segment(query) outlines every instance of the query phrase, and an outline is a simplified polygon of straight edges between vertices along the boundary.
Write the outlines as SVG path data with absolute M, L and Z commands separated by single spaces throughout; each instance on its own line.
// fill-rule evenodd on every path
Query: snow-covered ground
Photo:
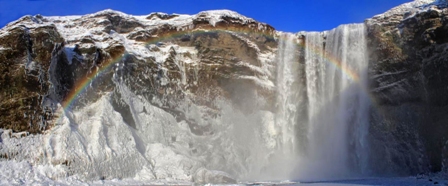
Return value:
M 78 176 L 73 176 L 65 177 L 64 169 L 59 166 L 32 166 L 29 162 L 25 161 L 0 161 L 0 185 L 149 185 L 191 185 L 191 182 L 184 181 L 156 180 L 148 180 L 132 178 L 120 179 L 101 180 L 93 181 L 83 181 Z
M 392 177 L 390 178 L 364 178 L 356 179 L 340 180 L 318 181 L 304 181 L 294 184 L 298 185 L 302 185 L 325 186 L 327 185 L 332 186 L 342 186 L 371 185 L 394 186 L 411 186 L 413 185 L 417 186 L 444 185 L 448 185 L 448 181 L 446 180 L 436 178 L 432 178 L 424 177 L 426 178 L 408 177 Z
M 20 162 L 14 161 L 0 161 L 0 185 L 191 185 L 194 183 L 187 181 L 161 180 L 148 180 L 136 178 L 117 179 L 90 181 L 81 181 L 77 176 L 64 177 L 60 167 L 46 166 L 33 166 L 29 163 L 25 161 Z M 395 186 L 408 186 L 415 185 L 422 186 L 443 185 L 448 185 L 448 180 L 440 178 L 440 176 L 422 176 L 418 177 L 402 177 L 380 178 L 365 178 L 341 180 L 327 180 L 321 181 L 317 180 L 309 181 L 277 181 L 255 182 L 241 182 L 237 185 L 291 185 L 336 186 L 357 186 L 372 185 Z

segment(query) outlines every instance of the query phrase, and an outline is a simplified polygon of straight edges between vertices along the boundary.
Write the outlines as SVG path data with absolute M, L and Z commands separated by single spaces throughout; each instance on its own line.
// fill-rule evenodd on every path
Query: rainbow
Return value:
M 320 47 L 311 45 L 312 44 L 307 44 L 303 41 L 298 41 L 297 45 L 302 48 L 307 48 L 313 52 L 314 53 L 322 56 L 324 60 L 324 61 L 328 62 L 333 65 L 339 69 L 352 80 L 356 83 L 359 83 L 360 79 L 360 75 L 349 66 L 341 62 L 337 57 L 332 54 L 325 51 Z M 384 113 L 380 108 L 379 104 L 380 105 L 374 97 L 370 92 L 370 90 L 366 87 L 361 86 L 361 91 L 369 98 L 370 104 L 374 105 L 373 106 L 372 109 L 374 109 L 378 112 L 383 115 L 383 116 L 388 114 Z
M 62 102 L 62 106 L 65 111 L 70 108 L 72 104 L 76 101 L 79 95 L 82 94 L 93 81 L 104 72 L 116 63 L 122 60 L 125 55 L 123 54 L 118 57 L 106 61 L 101 64 L 93 71 L 89 73 L 83 78 L 76 82 L 75 84 L 64 100 Z M 163 34 L 158 37 L 151 38 L 145 42 L 145 45 L 157 43 L 163 41 L 168 41 L 171 39 L 179 38 L 188 34 L 203 34 L 217 32 L 230 32 L 247 34 L 250 33 L 254 33 L 259 35 L 264 36 L 270 39 L 274 39 L 273 34 L 264 32 L 256 32 L 252 30 L 243 28 L 213 28 L 211 29 L 207 28 L 207 30 L 199 29 L 193 30 L 179 31 L 175 31 L 172 33 L 167 33 Z M 310 45 L 306 45 L 305 42 L 298 42 L 299 47 L 307 47 L 317 54 L 321 55 L 329 62 L 334 65 L 356 82 L 360 81 L 359 80 L 359 75 L 348 66 L 341 63 L 337 58 L 315 46 Z
M 334 65 L 338 68 L 344 73 L 351 79 L 356 82 L 359 82 L 360 78 L 358 73 L 352 69 L 348 65 L 344 64 L 332 54 L 325 51 L 319 47 L 311 45 L 312 44 L 306 44 L 306 43 L 302 41 L 303 42 L 298 42 L 298 45 L 303 48 L 307 48 L 313 52 L 314 53 L 322 56 L 325 60 L 325 61 L 329 62 Z
M 77 100 L 78 96 L 84 92 L 87 88 L 95 79 L 112 66 L 123 59 L 125 55 L 124 54 L 117 57 L 106 61 L 99 65 L 99 67 L 95 69 L 84 77 L 82 79 L 78 80 L 62 102 L 62 106 L 64 110 L 68 110 L 71 106 Z M 270 34 L 263 32 L 256 32 L 249 29 L 240 29 L 236 28 L 226 29 L 213 28 L 211 29 L 203 30 L 203 29 L 180 31 L 176 31 L 173 33 L 169 33 L 163 34 L 158 37 L 152 38 L 145 42 L 145 45 L 154 44 L 163 41 L 169 41 L 170 39 L 179 38 L 187 34 L 203 34 L 217 32 L 226 32 L 230 31 L 238 33 L 254 33 L 265 36 L 272 39 L 275 38 Z
M 90 84 L 100 75 L 108 69 L 114 64 L 120 61 L 125 55 L 121 55 L 121 56 L 116 58 L 112 60 L 110 60 L 103 64 L 101 64 L 91 72 L 90 72 L 84 77 L 77 81 L 71 90 L 67 95 L 66 97 L 67 98 L 62 101 L 62 107 L 66 110 L 70 108 L 72 104 L 76 101 L 76 98 L 85 91 Z

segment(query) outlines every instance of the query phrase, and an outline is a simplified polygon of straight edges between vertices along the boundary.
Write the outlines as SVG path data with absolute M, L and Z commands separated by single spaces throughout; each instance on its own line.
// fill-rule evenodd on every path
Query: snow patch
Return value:
M 202 18 L 206 17 L 205 18 L 209 19 L 210 24 L 214 26 L 215 26 L 217 22 L 222 21 L 222 18 L 225 17 L 230 17 L 239 19 L 243 21 L 243 23 L 246 23 L 250 21 L 254 21 L 253 19 L 249 18 L 246 17 L 233 11 L 227 10 L 212 10 L 210 11 L 203 11 L 194 16 L 195 19 Z
M 384 13 L 376 15 L 373 17 L 369 19 L 367 19 L 367 23 L 371 24 L 376 22 L 376 20 L 379 20 L 388 18 L 392 18 L 397 15 L 404 16 L 406 13 L 406 19 L 412 17 L 417 14 L 417 13 L 426 11 L 431 9 L 432 10 L 437 10 L 436 6 L 437 7 L 440 6 L 444 7 L 448 5 L 447 4 L 446 0 L 416 0 L 411 2 L 400 5 L 389 10 Z
M 11 50 L 11 48 L 6 48 L 2 46 L 0 46 L 0 52 L 8 50 Z

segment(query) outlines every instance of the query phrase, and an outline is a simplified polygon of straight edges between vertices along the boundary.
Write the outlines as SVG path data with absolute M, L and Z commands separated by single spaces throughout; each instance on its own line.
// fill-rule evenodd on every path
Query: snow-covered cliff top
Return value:
M 389 10 L 384 13 L 376 15 L 369 19 L 367 19 L 368 24 L 369 23 L 376 23 L 375 19 L 376 20 L 390 19 L 392 22 L 395 16 L 400 16 L 400 20 L 406 13 L 406 17 L 411 17 L 417 13 L 422 11 L 426 11 L 430 9 L 433 9 L 437 7 L 443 6 L 443 7 L 447 5 L 447 1 L 445 0 L 416 0 L 411 2 L 402 4 Z
M 223 27 L 227 30 L 234 26 L 239 28 L 242 27 L 261 32 L 275 30 L 271 26 L 259 22 L 230 10 L 220 10 L 202 11 L 195 15 L 157 13 L 153 13 L 146 15 L 130 15 L 117 11 L 108 9 L 96 13 L 79 16 L 43 16 L 39 15 L 31 16 L 25 16 L 14 22 L 12 22 L 0 30 L 0 35 L 8 34 L 12 30 L 18 28 L 31 30 L 42 27 L 54 27 L 64 40 L 66 46 L 71 47 L 78 45 L 82 48 L 92 48 L 93 46 L 104 49 L 118 44 L 124 46 L 126 50 L 141 54 L 140 56 L 145 56 L 141 51 L 145 50 L 142 44 L 154 38 L 165 37 L 172 32 L 191 30 L 205 30 L 212 29 L 216 27 Z
M 217 10 L 203 11 L 198 13 L 194 15 L 178 14 L 169 14 L 158 12 L 153 13 L 146 15 L 130 15 L 122 12 L 108 9 L 91 14 L 84 15 L 62 16 L 43 16 L 39 15 L 33 16 L 28 15 L 23 17 L 16 21 L 9 23 L 5 28 L 13 27 L 13 26 L 24 23 L 25 20 L 28 27 L 33 27 L 33 24 L 39 25 L 40 24 L 57 24 L 82 20 L 85 21 L 92 21 L 97 20 L 104 17 L 108 15 L 113 16 L 118 16 L 124 19 L 136 21 L 145 26 L 152 27 L 165 24 L 176 27 L 181 28 L 187 27 L 192 25 L 194 20 L 200 19 L 209 21 L 211 25 L 215 26 L 215 23 L 222 21 L 229 21 L 225 18 L 232 18 L 236 22 L 243 24 L 252 22 L 252 23 L 256 22 L 262 26 L 268 25 L 264 23 L 259 23 L 252 19 L 230 10 Z

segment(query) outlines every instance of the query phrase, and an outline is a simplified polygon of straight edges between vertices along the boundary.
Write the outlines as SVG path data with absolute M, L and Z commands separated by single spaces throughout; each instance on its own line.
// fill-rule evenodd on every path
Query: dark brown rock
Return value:
M 60 43 L 64 41 L 56 30 L 54 26 L 49 26 L 29 29 L 25 26 L 19 26 L 10 30 L 0 38 L 0 43 L 6 50 L 0 50 L 0 71 L 2 75 L 0 79 L 0 85 L 3 89 L 0 89 L 0 127 L 17 131 L 28 131 L 33 133 L 46 128 L 47 123 L 52 117 L 50 111 L 40 106 L 49 87 L 47 70 L 49 67 L 51 59 L 51 53 L 56 43 Z M 24 20 L 28 20 L 27 16 Z
M 448 105 L 448 78 L 447 74 L 448 68 L 448 54 L 445 50 L 448 45 L 447 41 L 448 25 L 446 17 L 448 14 L 445 5 L 428 5 L 425 11 L 420 11 L 415 14 L 405 12 L 390 14 L 386 17 L 378 16 L 366 21 L 368 32 L 371 87 L 376 112 L 371 114 L 372 122 L 371 129 L 373 153 L 380 157 L 388 156 L 386 163 L 379 172 L 392 169 L 398 169 L 390 172 L 400 172 L 398 167 L 410 167 L 409 172 L 401 172 L 407 174 L 415 174 L 421 171 L 441 171 L 441 158 L 444 136 L 448 136 L 448 125 L 442 124 L 448 121 L 446 109 Z M 386 161 L 382 158 L 376 161 L 377 166 Z M 429 163 L 425 162 L 428 157 Z

